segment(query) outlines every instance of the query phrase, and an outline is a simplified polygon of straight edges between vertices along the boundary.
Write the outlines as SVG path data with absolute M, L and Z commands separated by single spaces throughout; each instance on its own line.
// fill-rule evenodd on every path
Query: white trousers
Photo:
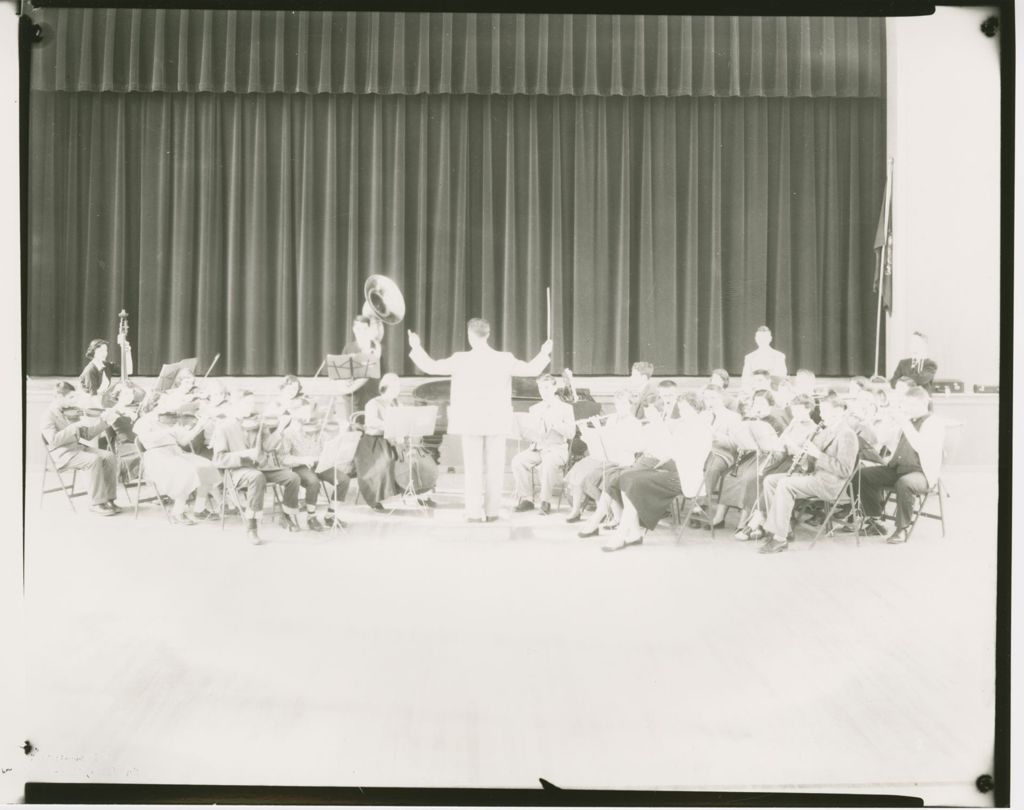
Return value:
M 500 505 L 503 485 L 506 437 L 502 435 L 481 436 L 477 435 L 462 435 L 462 441 L 465 481 L 465 505 L 467 518 L 497 517 Z

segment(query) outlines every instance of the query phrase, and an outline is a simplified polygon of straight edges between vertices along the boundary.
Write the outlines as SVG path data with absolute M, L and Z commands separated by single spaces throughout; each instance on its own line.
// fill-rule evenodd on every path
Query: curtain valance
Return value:
M 32 88 L 47 91 L 127 92 L 194 92 L 416 95 L 421 94 L 773 97 L 880 97 L 884 95 L 884 20 L 879 18 L 799 17 L 712 17 L 609 15 L 563 15 L 46 8 L 33 10 L 33 18 L 44 25 L 44 40 L 32 49 Z

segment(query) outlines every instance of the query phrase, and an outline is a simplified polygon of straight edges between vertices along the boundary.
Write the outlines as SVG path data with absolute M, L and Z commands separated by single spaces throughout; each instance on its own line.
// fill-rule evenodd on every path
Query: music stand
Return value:
M 377 379 L 381 378 L 380 357 L 365 353 L 357 352 L 334 355 L 328 354 L 325 359 L 328 378 L 333 380 L 350 381 L 364 379 Z M 347 392 L 350 418 L 353 412 L 354 391 Z
M 362 434 L 357 431 L 350 430 L 342 432 L 337 436 L 325 442 L 322 448 L 314 471 L 318 474 L 329 469 L 334 469 L 334 503 L 338 504 L 337 493 L 342 467 L 347 467 L 354 459 L 358 443 Z M 340 513 L 335 510 L 335 519 L 331 528 L 331 532 L 342 531 Z
M 410 495 L 417 499 L 419 509 L 429 514 L 428 510 L 418 500 L 413 479 L 413 468 L 412 457 L 413 439 L 421 439 L 434 433 L 438 410 L 436 404 L 426 406 L 393 406 L 384 411 L 384 437 L 396 444 L 404 444 L 406 453 L 406 462 L 408 466 L 408 480 L 402 495 L 403 502 Z M 393 514 L 398 507 L 393 507 L 388 514 Z

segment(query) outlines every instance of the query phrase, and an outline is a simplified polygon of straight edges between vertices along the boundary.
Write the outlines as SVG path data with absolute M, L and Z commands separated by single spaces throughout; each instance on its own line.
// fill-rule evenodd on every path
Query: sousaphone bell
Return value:
M 386 276 L 376 274 L 370 276 L 365 283 L 364 288 L 365 301 L 362 312 L 364 316 L 374 319 L 388 325 L 395 325 L 403 320 L 406 307 L 403 295 L 395 282 Z

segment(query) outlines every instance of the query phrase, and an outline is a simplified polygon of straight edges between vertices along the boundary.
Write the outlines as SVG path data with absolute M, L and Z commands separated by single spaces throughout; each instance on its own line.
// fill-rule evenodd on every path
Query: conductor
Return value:
M 510 353 L 497 351 L 489 345 L 490 326 L 486 320 L 473 317 L 467 327 L 470 351 L 456 353 L 445 359 L 435 360 L 426 353 L 417 334 L 409 330 L 410 358 L 421 371 L 431 375 L 452 377 L 448 433 L 461 436 L 464 462 L 466 518 L 470 522 L 497 521 L 503 483 L 506 437 L 512 433 L 514 425 L 511 398 L 511 378 L 515 376 L 536 377 L 550 364 L 552 341 L 546 341 L 537 355 L 529 362 L 519 360 Z

